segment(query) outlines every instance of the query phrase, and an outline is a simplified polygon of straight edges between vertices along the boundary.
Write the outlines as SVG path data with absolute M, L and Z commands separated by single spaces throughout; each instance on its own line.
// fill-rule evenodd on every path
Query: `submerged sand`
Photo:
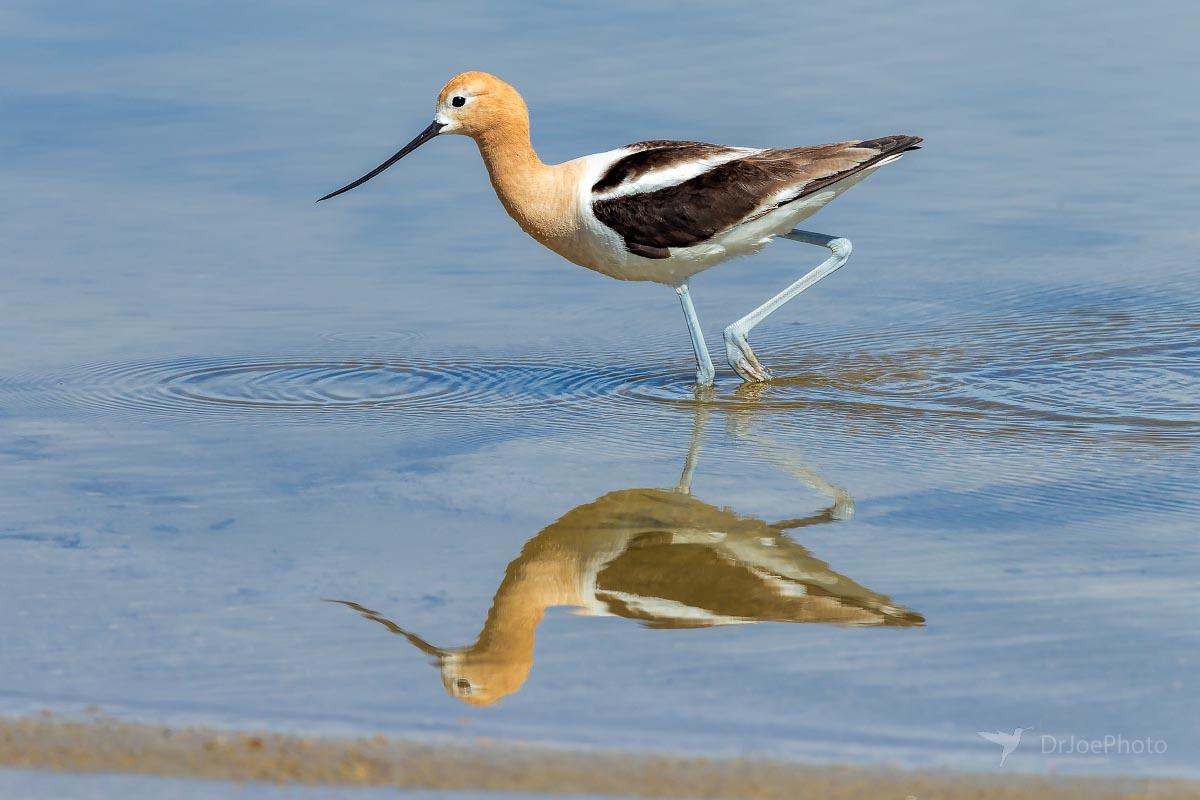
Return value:
M 75 772 L 120 772 L 167 777 L 419 789 L 654 797 L 795 798 L 980 798 L 1200 798 L 1200 783 L 1182 780 L 1119 778 L 1072 778 L 869 770 L 835 766 L 821 767 L 757 760 L 573 752 L 487 741 L 433 744 L 381 737 L 353 739 L 226 731 L 197 727 L 175 728 L 103 718 L 73 719 L 43 716 L 30 718 L 0 718 L 0 766 Z

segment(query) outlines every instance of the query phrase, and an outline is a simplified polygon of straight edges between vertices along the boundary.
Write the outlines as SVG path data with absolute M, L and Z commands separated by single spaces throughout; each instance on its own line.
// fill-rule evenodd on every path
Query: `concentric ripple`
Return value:
M 1076 431 L 1097 439 L 1113 433 L 1191 441 L 1200 436 L 1200 324 L 1197 309 L 1187 304 L 1066 293 L 1022 297 L 974 318 L 963 314 L 912 327 L 812 333 L 790 326 L 775 326 L 754 337 L 754 346 L 777 377 L 767 384 L 744 385 L 726 370 L 711 391 L 697 392 L 688 356 L 664 346 L 661 356 L 673 358 L 671 368 L 629 363 L 625 356 L 584 355 L 575 363 L 462 356 L 450 359 L 312 355 L 287 358 L 206 358 L 94 365 L 60 378 L 0 377 L 0 389 L 32 399 L 94 409 L 127 409 L 165 413 L 361 414 L 389 410 L 466 414 L 483 421 L 515 412 L 573 410 L 544 423 L 563 428 L 602 421 L 605 414 L 644 415 L 655 407 L 717 407 L 730 411 L 811 412 L 954 436 L 966 433 Z M 779 425 L 810 425 L 812 417 L 794 412 Z
M 934 375 L 893 356 L 856 353 L 827 353 L 823 357 L 811 356 L 782 363 L 772 362 L 771 369 L 775 376 L 769 383 L 745 384 L 733 374 L 719 375 L 712 390 L 696 391 L 694 373 L 681 371 L 651 374 L 635 378 L 617 387 L 618 394 L 632 400 L 751 409 L 792 409 L 839 403 L 855 406 L 892 405 L 913 408 L 950 390 L 951 386 L 944 376 Z
M 859 418 L 938 421 L 959 430 L 1023 429 L 1027 431 L 1086 430 L 1099 435 L 1109 432 L 1149 432 L 1156 435 L 1200 436 L 1200 310 L 1179 302 L 1155 305 L 1119 297 L 1038 296 L 1039 309 L 1026 297 L 1001 312 L 975 318 L 941 319 L 935 326 L 811 335 L 777 327 L 754 339 L 755 349 L 777 377 L 767 384 L 742 385 L 734 378 L 719 380 L 711 393 L 695 394 L 687 373 L 661 373 L 638 378 L 617 389 L 630 399 L 685 405 L 698 403 L 736 410 L 822 409 Z M 819 349 L 805 347 L 807 341 L 820 341 Z
M 168 413 L 241 412 L 358 412 L 404 408 L 430 411 L 475 410 L 493 414 L 539 406 L 550 406 L 607 394 L 620 379 L 611 373 L 553 364 L 468 362 L 418 363 L 404 359 L 300 359 L 250 360 L 199 359 L 95 366 L 54 382 L 53 393 L 73 404 L 96 408 L 135 409 Z
M 420 333 L 416 331 L 376 330 L 361 330 L 359 331 L 337 331 L 324 334 L 322 338 L 333 342 L 353 344 L 366 344 L 370 345 L 382 343 L 393 344 L 414 341 L 420 339 Z

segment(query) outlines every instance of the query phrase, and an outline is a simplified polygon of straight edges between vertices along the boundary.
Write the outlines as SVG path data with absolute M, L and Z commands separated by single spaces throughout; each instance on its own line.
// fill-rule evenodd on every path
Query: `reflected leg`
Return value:
M 705 423 L 710 412 L 710 408 L 702 405 L 697 405 L 694 411 L 693 427 L 682 473 L 675 489 L 679 493 L 690 494 L 692 481 L 698 459 Z
M 828 480 L 815 469 L 798 456 L 793 447 L 784 443 L 774 434 L 762 435 L 755 430 L 763 420 L 753 409 L 729 409 L 727 416 L 728 430 L 740 440 L 754 446 L 763 457 L 781 467 L 812 489 L 830 498 L 832 504 L 824 513 L 832 520 L 846 520 L 852 518 L 854 513 L 854 500 L 846 489 Z

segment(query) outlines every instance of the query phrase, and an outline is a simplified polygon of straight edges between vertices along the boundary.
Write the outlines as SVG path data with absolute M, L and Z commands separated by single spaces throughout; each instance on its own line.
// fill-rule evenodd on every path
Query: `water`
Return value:
M 1200 401 L 1194 139 L 1197 14 L 1178 1 L 1126 9 L 1059 2 L 981 7 L 857 4 L 741 12 L 712 3 L 683 16 L 666 7 L 529 5 L 501 17 L 484 5 L 158 9 L 129 5 L 10 4 L 0 13 L 4 259 L 0 325 L 0 602 L 5 611 L 0 711 L 98 706 L 135 718 L 445 738 L 497 737 L 574 745 L 995 770 L 999 750 L 975 732 L 1033 726 L 1005 770 L 1195 774 Z M 779 146 L 909 131 L 926 136 L 926 148 L 872 177 L 809 222 L 855 241 L 851 264 L 754 331 L 753 344 L 780 381 L 744 388 L 726 370 L 709 398 L 693 396 L 687 332 L 670 291 L 603 280 L 536 248 L 502 215 L 468 141 L 436 141 L 372 184 L 317 207 L 311 201 L 380 161 L 427 123 L 434 92 L 451 73 L 480 66 L 519 85 L 534 108 L 535 142 L 549 161 L 660 136 Z M 700 317 L 712 335 L 822 257 L 822 250 L 781 241 L 759 256 L 713 269 L 692 284 Z M 1164 753 L 1046 754 L 1047 739 L 1161 739 Z M 1153 42 L 1129 39 L 1155 19 Z

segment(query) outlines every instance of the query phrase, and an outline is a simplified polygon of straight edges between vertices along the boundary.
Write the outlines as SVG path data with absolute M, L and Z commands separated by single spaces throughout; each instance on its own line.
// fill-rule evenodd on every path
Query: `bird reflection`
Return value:
M 787 535 L 786 531 L 826 523 L 852 515 L 850 496 L 803 467 L 792 467 L 799 477 L 834 498 L 829 506 L 809 516 L 770 523 L 706 503 L 689 493 L 704 420 L 699 415 L 680 481 L 674 489 L 637 488 L 617 490 L 571 510 L 530 539 L 507 568 L 479 636 L 471 646 L 452 648 L 435 646 L 370 609 L 348 600 L 334 600 L 381 624 L 437 660 L 447 692 L 472 705 L 489 705 L 521 688 L 533 664 L 535 632 L 547 608 L 569 605 L 584 615 L 614 615 L 633 619 L 651 628 L 693 628 L 760 622 L 799 622 L 862 626 L 917 627 L 924 617 L 836 572 Z

